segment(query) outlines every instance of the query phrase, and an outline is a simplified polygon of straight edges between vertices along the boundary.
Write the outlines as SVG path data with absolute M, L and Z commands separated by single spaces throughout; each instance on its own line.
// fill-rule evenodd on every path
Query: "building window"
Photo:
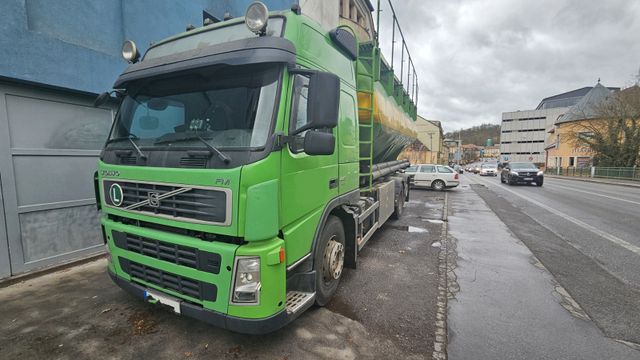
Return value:
M 573 157 L 569 157 L 569 167 L 574 167 L 575 165 L 575 158 Z

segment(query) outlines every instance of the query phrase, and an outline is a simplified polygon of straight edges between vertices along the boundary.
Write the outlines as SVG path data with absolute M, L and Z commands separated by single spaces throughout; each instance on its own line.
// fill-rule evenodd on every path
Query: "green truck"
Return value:
M 244 18 L 213 21 L 152 45 L 141 60 L 134 42 L 126 41 L 122 56 L 132 64 L 116 80 L 113 90 L 96 98 L 96 107 L 110 100 L 118 105 L 113 127 L 103 150 L 94 179 L 108 261 L 108 274 L 118 286 L 144 300 L 171 308 L 174 312 L 237 332 L 256 334 L 271 332 L 287 324 L 313 305 L 324 306 L 335 292 L 344 267 L 356 268 L 358 252 L 390 216 L 399 217 L 409 196 L 409 177 L 401 171 L 410 164 L 395 158 L 413 139 L 411 124 L 416 115 L 415 96 L 411 96 L 381 56 L 375 39 L 360 43 L 348 27 L 343 26 L 327 31 L 295 7 L 288 11 L 269 12 L 263 3 L 251 3 Z

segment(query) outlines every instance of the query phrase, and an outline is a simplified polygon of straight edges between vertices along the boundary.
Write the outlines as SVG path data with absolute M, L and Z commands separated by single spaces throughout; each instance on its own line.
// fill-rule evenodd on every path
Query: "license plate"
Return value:
M 533 178 L 529 177 L 523 179 L 526 181 L 533 181 Z
M 144 294 L 145 300 L 153 304 L 160 304 L 172 308 L 175 313 L 179 314 L 181 313 L 180 308 L 180 301 L 173 297 L 166 295 L 161 294 L 157 292 L 149 290 L 146 290 Z

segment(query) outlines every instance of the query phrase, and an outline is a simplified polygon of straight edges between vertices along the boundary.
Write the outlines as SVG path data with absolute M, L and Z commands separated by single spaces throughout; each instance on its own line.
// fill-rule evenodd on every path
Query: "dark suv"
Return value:
M 511 184 L 509 185 L 518 184 L 529 184 L 534 183 L 538 186 L 542 186 L 544 180 L 542 171 L 532 163 L 528 162 L 515 162 L 511 163 L 508 163 L 503 166 L 501 173 L 501 182 Z

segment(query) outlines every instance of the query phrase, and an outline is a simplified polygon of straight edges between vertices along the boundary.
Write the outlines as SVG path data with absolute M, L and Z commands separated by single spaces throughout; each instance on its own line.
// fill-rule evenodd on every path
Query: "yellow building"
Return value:
M 548 136 L 546 151 L 546 168 L 568 167 L 583 168 L 591 166 L 594 154 L 590 146 L 579 139 L 589 137 L 593 134 L 589 129 L 596 127 L 605 125 L 603 120 L 597 118 L 597 109 L 604 102 L 611 97 L 614 92 L 602 85 L 598 82 L 580 101 L 573 106 L 562 116 L 557 119 L 553 128 L 548 131 Z
M 428 120 L 418 115 L 415 124 L 418 141 L 413 144 L 401 153 L 398 159 L 409 159 L 411 163 L 427 163 L 448 164 L 448 147 L 445 146 L 443 132 L 440 121 L 432 120 Z

